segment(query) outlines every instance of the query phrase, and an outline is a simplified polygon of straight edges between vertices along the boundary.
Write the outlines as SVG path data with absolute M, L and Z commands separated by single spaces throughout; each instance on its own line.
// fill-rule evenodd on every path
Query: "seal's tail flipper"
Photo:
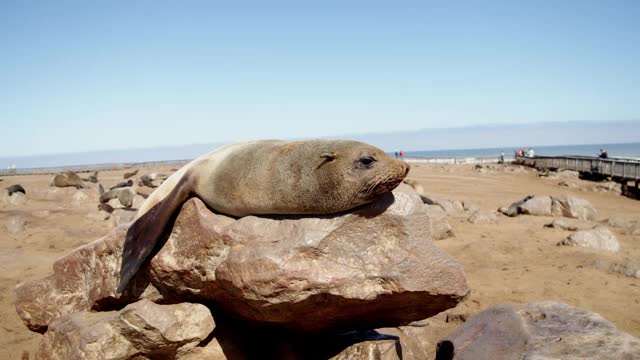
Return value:
M 166 225 L 170 222 L 173 215 L 190 196 L 192 187 L 188 174 L 185 174 L 172 191 L 162 200 L 156 204 L 148 211 L 140 217 L 129 227 L 124 244 L 120 273 L 120 281 L 117 289 L 117 293 L 121 293 L 152 252 L 158 243 L 165 230 Z

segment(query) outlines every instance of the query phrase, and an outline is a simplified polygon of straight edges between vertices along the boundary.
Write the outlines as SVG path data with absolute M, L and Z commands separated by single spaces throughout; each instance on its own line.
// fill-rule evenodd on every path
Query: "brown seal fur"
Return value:
M 136 192 L 129 187 L 117 187 L 105 192 L 102 192 L 99 198 L 100 203 L 106 203 L 112 199 L 117 198 L 120 202 L 125 208 L 129 208 L 133 205 L 133 200 L 136 194 Z
M 364 143 L 345 140 L 315 140 L 291 142 L 268 140 L 228 145 L 200 157 L 178 170 L 150 195 L 138 211 L 135 221 L 128 230 L 124 246 L 118 293 L 122 292 L 130 280 L 153 250 L 173 215 L 189 197 L 196 196 L 217 212 L 238 217 L 249 215 L 284 214 L 298 215 L 307 214 L 329 214 L 341 212 L 371 202 L 383 194 L 392 190 L 403 180 L 409 169 L 409 165 L 393 158 L 379 149 Z
M 61 187 L 68 187 L 72 186 L 80 189 L 84 187 L 82 179 L 74 172 L 70 171 L 63 172 L 65 173 L 55 175 L 52 179 L 52 186 Z
M 13 193 L 20 192 L 26 195 L 26 192 L 24 188 L 20 185 L 19 184 L 15 184 L 6 188 L 7 192 L 10 197 Z
M 126 172 L 123 174 L 123 178 L 126 179 L 127 179 L 136 175 L 139 171 L 139 169 L 137 169 L 131 172 Z

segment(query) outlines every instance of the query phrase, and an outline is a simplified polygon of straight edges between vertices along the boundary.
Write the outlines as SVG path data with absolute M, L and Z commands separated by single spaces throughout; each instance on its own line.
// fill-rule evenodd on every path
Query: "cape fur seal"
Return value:
M 110 190 L 112 190 L 118 188 L 129 187 L 133 186 L 133 182 L 130 178 L 129 180 L 125 182 L 121 182 L 111 187 L 110 186 Z
M 83 182 L 81 178 L 74 172 L 70 171 L 63 172 L 65 173 L 55 175 L 52 179 L 51 185 L 58 187 L 66 187 L 73 186 L 79 189 L 83 188 Z
M 10 197 L 13 193 L 20 192 L 26 195 L 26 192 L 24 188 L 20 185 L 19 184 L 15 184 L 6 188 L 7 192 Z
M 126 172 L 123 174 L 123 178 L 126 179 L 130 178 L 130 177 L 134 176 L 138 173 L 139 169 L 137 169 L 131 172 Z
M 370 202 L 397 187 L 409 172 L 409 165 L 388 155 L 383 151 L 366 143 L 344 140 L 316 140 L 289 142 L 269 140 L 228 145 L 201 156 L 172 174 L 164 183 L 153 192 L 140 208 L 126 235 L 120 273 L 120 281 L 117 292 L 121 293 L 157 244 L 171 218 L 188 198 L 196 196 L 217 212 L 232 216 L 289 214 L 294 215 L 313 214 L 317 215 L 339 213 Z
M 98 180 L 97 175 L 98 177 L 98 171 L 95 171 L 92 175 L 87 178 L 82 178 L 83 181 L 85 181 L 93 183 L 98 183 Z

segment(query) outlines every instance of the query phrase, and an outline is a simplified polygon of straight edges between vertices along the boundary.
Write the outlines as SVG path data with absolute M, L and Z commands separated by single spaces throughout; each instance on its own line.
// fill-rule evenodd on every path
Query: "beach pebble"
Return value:
M 557 245 L 562 246 L 578 246 L 604 250 L 612 252 L 618 252 L 620 246 L 618 241 L 614 234 L 605 226 L 597 226 L 596 228 L 589 230 L 584 230 L 576 232 L 572 234 L 564 240 L 560 241 Z

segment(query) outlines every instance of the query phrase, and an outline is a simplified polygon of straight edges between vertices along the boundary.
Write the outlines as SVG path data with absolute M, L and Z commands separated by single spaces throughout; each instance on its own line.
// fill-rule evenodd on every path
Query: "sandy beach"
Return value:
M 467 221 L 468 214 L 458 212 L 449 215 L 448 220 L 455 235 L 435 244 L 463 264 L 472 295 L 455 310 L 468 316 L 499 303 L 524 303 L 543 300 L 555 300 L 596 312 L 613 322 L 619 329 L 640 337 L 640 279 L 622 274 L 602 264 L 623 264 L 640 265 L 640 235 L 628 234 L 611 227 L 620 242 L 620 251 L 616 254 L 585 248 L 555 246 L 558 242 L 567 237 L 571 232 L 543 227 L 554 217 L 540 216 L 521 216 L 510 218 L 499 214 L 495 223 L 474 224 Z M 43 277 L 51 273 L 53 262 L 78 247 L 100 238 L 112 229 L 112 221 L 103 219 L 96 207 L 98 203 L 98 184 L 88 184 L 82 191 L 71 188 L 59 189 L 48 186 L 52 175 L 2 176 L 1 188 L 20 183 L 27 191 L 27 199 L 23 205 L 0 200 L 0 315 L 4 320 L 0 329 L 0 359 L 18 359 L 27 351 L 31 359 L 36 352 L 41 335 L 28 330 L 16 313 L 14 288 L 19 283 Z M 413 164 L 409 177 L 422 185 L 428 195 L 438 198 L 463 201 L 485 212 L 493 212 L 528 195 L 571 195 L 588 200 L 597 209 L 597 221 L 583 221 L 585 226 L 592 227 L 598 222 L 614 217 L 640 221 L 640 201 L 624 197 L 610 191 L 592 191 L 590 182 L 574 179 L 575 188 L 557 185 L 564 179 L 539 177 L 535 170 L 511 165 L 476 168 L 472 165 Z M 105 189 L 123 180 L 123 174 L 129 170 L 99 172 L 98 177 Z M 140 169 L 140 174 L 155 172 L 170 173 L 171 167 L 149 167 Z

